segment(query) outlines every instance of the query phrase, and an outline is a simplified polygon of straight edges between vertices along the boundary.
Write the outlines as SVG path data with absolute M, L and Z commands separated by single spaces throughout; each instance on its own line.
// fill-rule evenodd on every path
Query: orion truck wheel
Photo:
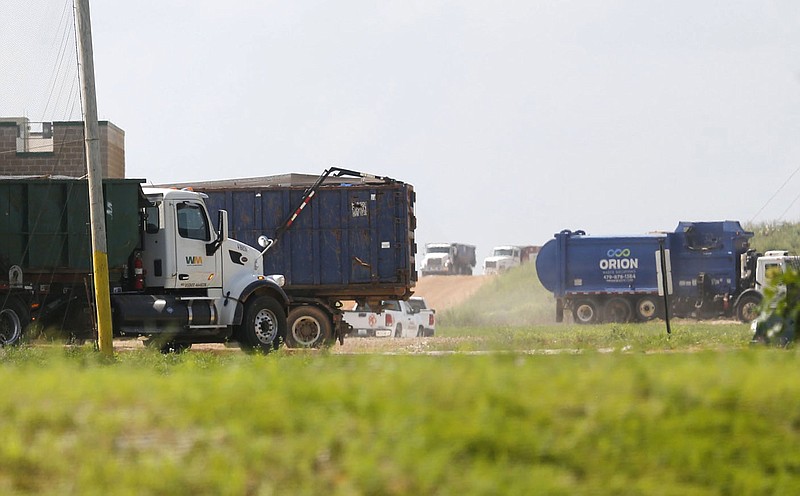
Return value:
M 279 348 L 286 338 L 287 330 L 287 323 L 282 306 L 273 298 L 267 295 L 254 297 L 246 302 L 243 320 L 239 330 L 240 344 L 245 351 L 259 350 L 266 353 Z
M 30 318 L 26 306 L 18 298 L 9 296 L 0 307 L 0 346 L 14 345 L 18 343 L 22 335 L 24 328 L 28 325 Z
M 319 347 L 330 341 L 332 332 L 331 328 L 332 326 L 329 316 L 319 308 L 311 306 L 300 306 L 290 310 L 288 318 L 288 331 L 286 339 L 287 347 L 296 348 L 306 348 Z
M 736 308 L 736 315 L 739 320 L 745 323 L 748 323 L 754 320 L 758 317 L 760 310 L 761 298 L 755 294 L 748 294 L 741 297 Z
M 654 296 L 643 296 L 637 300 L 634 310 L 637 318 L 642 321 L 648 321 L 656 318 L 659 314 L 659 306 L 657 298 Z
M 604 321 L 614 323 L 621 323 L 630 322 L 632 315 L 632 309 L 631 304 L 625 297 L 612 297 L 604 304 Z
M 586 299 L 576 301 L 573 306 L 573 317 L 575 322 L 579 324 L 595 324 L 598 320 L 597 306 L 594 301 Z

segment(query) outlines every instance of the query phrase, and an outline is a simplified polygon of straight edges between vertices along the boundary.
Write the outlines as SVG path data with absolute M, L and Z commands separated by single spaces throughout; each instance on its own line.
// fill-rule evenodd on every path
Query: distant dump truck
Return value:
M 493 250 L 492 255 L 484 260 L 484 274 L 497 274 L 531 261 L 539 250 L 540 246 L 496 246 Z
M 471 245 L 455 243 L 430 243 L 425 246 L 426 251 L 421 268 L 421 275 L 472 275 L 472 271 L 476 264 L 475 246 Z

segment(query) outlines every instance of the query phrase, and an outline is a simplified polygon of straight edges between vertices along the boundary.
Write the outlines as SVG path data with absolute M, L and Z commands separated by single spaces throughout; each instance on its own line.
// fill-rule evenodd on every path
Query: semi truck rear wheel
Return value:
M 604 322 L 621 323 L 630 322 L 632 315 L 632 309 L 631 304 L 625 297 L 613 297 L 607 301 L 604 307 Z
M 288 320 L 288 330 L 286 342 L 288 347 L 297 348 L 306 348 L 319 347 L 330 341 L 332 332 L 332 325 L 330 319 L 326 313 L 317 307 L 309 306 L 301 306 L 290 309 Z
M 597 307 L 594 301 L 586 299 L 576 301 L 573 307 L 573 317 L 575 322 L 579 324 L 592 324 L 598 321 Z
M 24 329 L 28 325 L 30 318 L 26 306 L 18 298 L 9 296 L 5 301 L 0 309 L 0 346 L 14 345 L 18 343 Z
M 659 306 L 656 297 L 650 296 L 643 296 L 637 302 L 635 308 L 635 312 L 638 319 L 642 321 L 648 321 L 657 317 L 659 312 Z
M 287 332 L 287 322 L 281 305 L 272 297 L 264 295 L 251 298 L 246 304 L 242 323 L 239 332 L 240 345 L 247 351 L 259 350 L 265 353 L 278 349 L 285 340 Z

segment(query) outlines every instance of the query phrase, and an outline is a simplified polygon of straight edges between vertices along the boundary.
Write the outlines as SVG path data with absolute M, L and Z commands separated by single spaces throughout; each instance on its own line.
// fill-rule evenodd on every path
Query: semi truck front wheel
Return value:
M 246 351 L 259 350 L 266 353 L 279 348 L 286 338 L 287 330 L 287 321 L 282 307 L 274 298 L 265 295 L 251 298 L 246 304 L 243 319 L 239 334 L 240 344 Z
M 741 322 L 748 323 L 752 321 L 758 317 L 760 309 L 761 299 L 754 294 L 743 295 L 739 301 L 736 310 L 736 315 Z

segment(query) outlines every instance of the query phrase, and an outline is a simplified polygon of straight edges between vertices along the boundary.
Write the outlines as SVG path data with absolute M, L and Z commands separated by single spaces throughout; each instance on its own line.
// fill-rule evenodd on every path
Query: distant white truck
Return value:
M 498 274 L 528 262 L 533 258 L 538 251 L 540 247 L 536 246 L 519 246 L 506 245 L 494 247 L 492 255 L 484 260 L 484 274 Z
M 374 337 L 414 337 L 433 336 L 435 331 L 435 310 L 428 308 L 423 298 L 419 297 L 412 297 L 408 300 L 385 300 L 381 302 L 382 308 L 380 312 L 373 311 L 368 305 L 356 305 L 353 310 L 345 311 L 343 318 L 353 329 L 351 336 Z
M 432 275 L 471 275 L 476 263 L 475 246 L 458 243 L 430 243 L 425 245 L 425 255 L 422 261 L 421 270 L 421 276 Z

